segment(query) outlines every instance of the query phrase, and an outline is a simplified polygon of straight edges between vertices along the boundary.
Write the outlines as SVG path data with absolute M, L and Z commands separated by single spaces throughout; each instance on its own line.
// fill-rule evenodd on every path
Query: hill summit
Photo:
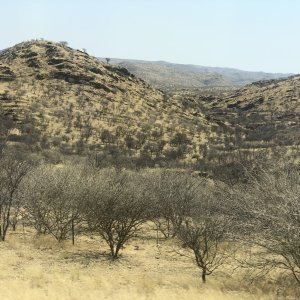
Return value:
M 210 123 L 206 120 L 197 106 L 193 105 L 185 105 L 179 100 L 169 98 L 166 94 L 153 88 L 142 80 L 133 75 L 125 68 L 102 62 L 82 51 L 73 49 L 63 42 L 57 43 L 41 40 L 34 40 L 21 43 L 0 52 L 0 105 L 1 111 L 13 117 L 16 127 L 9 139 L 14 142 L 24 142 L 38 149 L 48 149 L 57 148 L 66 154 L 81 153 L 87 150 L 108 151 L 112 155 L 121 149 L 130 155 L 146 155 L 151 158 L 156 157 L 168 157 L 192 159 L 194 155 L 199 155 L 199 145 L 205 143 L 207 134 L 211 127 Z

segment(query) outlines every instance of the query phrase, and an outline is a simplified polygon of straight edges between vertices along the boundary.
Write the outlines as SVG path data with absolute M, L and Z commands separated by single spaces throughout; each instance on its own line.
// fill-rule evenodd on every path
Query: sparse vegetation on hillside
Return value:
M 276 158 L 280 163 L 288 161 L 293 164 L 299 164 L 299 144 L 300 121 L 299 110 L 300 106 L 299 89 L 300 80 L 298 75 L 286 79 L 258 82 L 236 90 L 223 90 L 218 89 L 191 91 L 185 90 L 173 93 L 172 98 L 181 99 L 185 106 L 199 106 L 209 121 L 213 121 L 218 126 L 212 126 L 212 131 L 216 134 L 209 136 L 207 145 L 201 145 L 202 156 L 198 160 L 202 170 L 211 172 L 215 176 L 231 179 L 238 178 L 243 166 L 252 168 L 258 158 L 261 162 Z M 229 171 L 224 173 L 224 169 Z
M 298 76 L 289 79 L 257 83 L 238 90 L 219 90 L 213 95 L 214 90 L 174 92 L 171 96 L 155 89 L 133 75 L 124 68 L 101 62 L 82 51 L 69 48 L 66 44 L 57 44 L 45 41 L 29 41 L 3 51 L 0 56 L 2 68 L 0 79 L 0 106 L 5 115 L 9 115 L 14 121 L 5 140 L 11 144 L 22 144 L 34 151 L 41 151 L 46 158 L 53 159 L 55 154 L 89 156 L 98 167 L 114 166 L 132 168 L 176 166 L 188 167 L 219 175 L 223 166 L 232 170 L 232 174 L 236 178 L 236 163 L 240 161 L 250 161 L 259 156 L 267 158 L 282 157 L 282 153 L 286 153 L 290 161 L 297 161 L 297 151 L 299 142 L 296 134 L 299 129 L 298 115 Z
M 194 155 L 200 156 L 198 145 L 205 143 L 209 131 L 211 126 L 197 107 L 184 108 L 181 102 L 170 98 L 165 94 L 155 89 L 136 77 L 124 68 L 101 62 L 81 51 L 72 49 L 64 42 L 56 43 L 40 40 L 36 40 L 22 43 L 1 52 L 0 59 L 0 110 L 11 116 L 15 121 L 13 134 L 8 135 L 9 142 L 27 144 L 33 151 L 50 150 L 54 149 L 65 155 L 77 154 L 82 155 L 97 153 L 97 162 L 104 161 L 136 161 L 136 165 L 147 166 L 180 160 L 190 163 Z M 178 135 L 184 135 L 190 143 L 172 143 Z

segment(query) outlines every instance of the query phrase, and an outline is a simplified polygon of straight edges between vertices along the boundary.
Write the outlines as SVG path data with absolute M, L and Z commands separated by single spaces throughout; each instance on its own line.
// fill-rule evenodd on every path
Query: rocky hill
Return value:
M 166 93 L 152 87 L 123 67 L 100 61 L 84 52 L 70 48 L 66 44 L 39 40 L 34 40 L 22 43 L 0 52 L 0 114 L 10 116 L 14 122 L 7 139 L 9 144 L 24 145 L 36 151 L 58 151 L 64 154 L 87 154 L 96 153 L 97 163 L 122 163 L 134 160 L 137 165 L 145 166 L 164 165 L 174 162 L 212 168 L 219 165 L 216 175 L 225 170 L 224 166 L 237 161 L 237 153 L 240 160 L 245 161 L 257 153 L 264 152 L 265 158 L 276 152 L 295 157 L 299 154 L 300 136 L 300 76 L 296 75 L 286 79 L 255 82 L 240 89 L 228 87 L 188 89 Z
M 252 111 L 264 111 L 270 113 L 283 113 L 289 111 L 299 113 L 300 109 L 299 98 L 300 100 L 300 75 L 296 75 L 283 79 L 259 81 L 237 90 L 224 97 L 220 103 L 218 97 L 213 101 L 209 101 L 211 108 L 227 109 L 234 109 L 251 112 Z
M 255 72 L 244 71 L 231 68 L 205 67 L 205 66 L 182 64 L 178 64 L 161 61 L 150 62 L 150 61 L 135 60 L 117 59 L 113 58 L 109 60 L 113 64 L 124 67 L 137 76 L 143 79 L 155 87 L 167 91 L 187 88 L 188 89 L 194 89 L 206 87 L 242 86 L 260 80 L 273 79 L 290 76 L 291 74 Z
M 56 43 L 40 40 L 34 40 L 22 43 L 0 52 L 0 108 L 2 112 L 13 117 L 15 124 L 15 129 L 11 131 L 9 138 L 11 142 L 18 143 L 23 142 L 37 149 L 51 149 L 55 148 L 66 154 L 82 153 L 88 151 L 106 151 L 112 157 L 121 151 L 129 156 L 137 156 L 151 160 L 155 158 L 183 159 L 191 160 L 200 154 L 199 145 L 204 144 L 212 125 L 206 119 L 197 106 L 184 107 L 182 102 L 170 98 L 160 91 L 155 89 L 122 67 L 102 62 L 84 52 L 70 48 L 64 43 Z
M 210 120 L 219 124 L 218 130 L 225 136 L 224 145 L 218 148 L 221 152 L 224 159 L 229 152 L 248 153 L 256 153 L 259 151 L 269 153 L 280 153 L 280 158 L 288 160 L 288 156 L 294 161 L 300 163 L 299 147 L 300 149 L 300 75 L 295 75 L 284 79 L 271 80 L 255 82 L 240 89 L 223 91 L 219 90 L 202 92 L 202 90 L 194 91 L 187 90 L 173 93 L 173 98 L 179 99 L 181 98 L 183 102 L 192 99 L 198 104 Z

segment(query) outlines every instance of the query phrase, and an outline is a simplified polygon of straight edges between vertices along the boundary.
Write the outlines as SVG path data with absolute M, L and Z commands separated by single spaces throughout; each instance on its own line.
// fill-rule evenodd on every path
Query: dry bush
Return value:
M 197 196 L 198 190 L 201 180 L 193 177 L 189 174 L 178 171 L 163 170 L 156 173 L 151 179 L 152 183 L 149 184 L 149 191 L 152 195 L 153 200 L 152 211 L 152 219 L 156 225 L 158 230 L 163 233 L 166 238 L 171 237 L 175 237 L 185 218 L 190 216 L 191 212 L 197 206 Z
M 0 237 L 1 241 L 5 240 L 8 228 L 12 224 L 16 225 L 16 222 L 18 215 L 20 207 L 20 196 L 19 194 L 20 186 L 22 182 L 29 170 L 30 166 L 24 159 L 20 158 L 12 152 L 13 153 L 4 153 L 0 160 Z
M 269 273 L 277 269 L 283 270 L 287 274 L 291 274 L 300 285 L 300 201 L 300 175 L 299 170 L 293 167 L 286 167 L 279 170 L 260 170 L 257 178 L 252 176 L 252 182 L 246 186 L 240 186 L 234 190 L 239 199 L 240 220 L 243 225 L 243 242 L 252 247 L 254 247 L 254 251 L 249 259 L 242 262 L 244 267 L 248 267 L 253 269 L 254 274 L 264 274 Z
M 141 224 L 147 220 L 148 216 L 148 207 L 150 203 L 147 200 L 145 192 L 143 188 L 143 178 L 133 173 L 124 171 L 118 172 L 115 170 L 102 170 L 90 178 L 89 189 L 89 195 L 88 200 L 85 206 L 85 211 L 87 222 L 91 231 L 98 233 L 106 242 L 110 248 L 110 253 L 113 259 L 118 258 L 119 252 L 126 242 L 135 235 Z
M 74 242 L 75 229 L 78 231 L 83 220 L 82 208 L 86 193 L 83 182 L 84 172 L 80 167 L 71 166 L 55 167 L 43 165 L 33 171 L 25 183 L 24 192 L 26 200 L 26 208 L 33 226 L 35 227 L 38 233 L 48 233 L 52 235 L 60 242 L 66 239 L 71 233 Z
M 0 134 L 1 132 L 0 139 L 0 156 L 4 150 L 7 143 L 8 138 L 10 134 L 9 135 L 9 131 L 12 127 L 13 129 L 13 123 L 12 118 L 11 118 L 5 114 L 4 113 L 3 111 L 0 111 Z
M 232 220 L 230 216 L 226 214 L 226 210 L 223 210 L 223 206 L 227 204 L 223 201 L 220 201 L 221 199 L 216 191 L 217 187 L 208 183 L 202 182 L 197 191 L 197 202 L 193 209 L 180 225 L 178 237 L 183 242 L 183 246 L 191 250 L 193 254 L 197 266 L 200 268 L 202 281 L 204 284 L 206 281 L 206 276 L 210 275 L 226 263 L 229 257 L 234 256 L 235 252 L 235 248 L 232 244 L 233 236 L 231 231 L 232 227 Z

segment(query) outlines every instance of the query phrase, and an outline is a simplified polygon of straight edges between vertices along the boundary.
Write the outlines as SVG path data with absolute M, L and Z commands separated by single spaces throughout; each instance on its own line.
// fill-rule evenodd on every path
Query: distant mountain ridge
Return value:
M 188 64 L 179 64 L 162 61 L 149 61 L 125 59 L 111 58 L 109 63 L 124 67 L 132 73 L 155 87 L 163 90 L 190 89 L 195 89 L 205 87 L 243 86 L 257 81 L 284 78 L 294 74 L 255 72 L 247 71 L 231 68 L 211 67 Z M 102 57 L 100 60 L 104 60 Z

